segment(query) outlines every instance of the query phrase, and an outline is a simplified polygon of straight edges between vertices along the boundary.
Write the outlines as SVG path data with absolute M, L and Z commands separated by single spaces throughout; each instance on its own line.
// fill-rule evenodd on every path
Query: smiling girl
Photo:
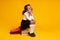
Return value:
M 24 6 L 24 8 L 23 13 L 22 11 L 23 16 L 21 24 L 21 29 L 20 27 L 21 31 L 22 31 L 28 28 L 30 28 L 30 32 L 28 32 L 29 36 L 34 37 L 35 37 L 34 29 L 35 25 L 34 17 L 33 17 L 32 13 L 32 9 L 30 5 L 31 4 L 28 4 Z

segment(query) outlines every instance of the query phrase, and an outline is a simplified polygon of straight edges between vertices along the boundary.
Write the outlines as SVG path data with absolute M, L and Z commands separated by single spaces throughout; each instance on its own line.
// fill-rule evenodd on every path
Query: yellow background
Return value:
M 0 40 L 60 40 L 60 0 L 0 0 Z M 20 25 L 22 18 L 22 13 L 24 5 L 27 5 L 25 4 L 30 4 L 31 5 L 33 9 L 33 13 L 36 23 L 34 33 L 35 31 L 36 37 L 33 38 L 29 36 L 25 35 L 16 34 L 14 35 L 9 34 L 10 30 L 14 28 L 16 28 Z

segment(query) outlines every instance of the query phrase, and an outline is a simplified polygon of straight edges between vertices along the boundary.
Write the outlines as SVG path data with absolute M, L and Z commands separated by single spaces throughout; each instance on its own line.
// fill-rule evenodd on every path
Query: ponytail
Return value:
M 23 14 L 27 11 L 25 10 L 23 10 L 22 14 L 25 15 Z

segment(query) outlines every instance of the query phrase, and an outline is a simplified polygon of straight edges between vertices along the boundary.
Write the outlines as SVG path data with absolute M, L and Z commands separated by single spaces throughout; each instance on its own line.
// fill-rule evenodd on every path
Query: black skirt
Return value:
M 29 28 L 30 22 L 29 20 L 22 20 L 21 25 L 21 30 L 25 30 L 25 29 Z

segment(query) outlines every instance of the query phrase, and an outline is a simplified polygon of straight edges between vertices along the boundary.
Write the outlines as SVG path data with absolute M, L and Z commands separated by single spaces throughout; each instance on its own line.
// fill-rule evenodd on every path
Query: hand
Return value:
M 35 24 L 35 21 L 33 20 L 32 19 L 30 23 L 32 24 Z
M 29 13 L 32 17 L 32 12 L 30 12 Z

